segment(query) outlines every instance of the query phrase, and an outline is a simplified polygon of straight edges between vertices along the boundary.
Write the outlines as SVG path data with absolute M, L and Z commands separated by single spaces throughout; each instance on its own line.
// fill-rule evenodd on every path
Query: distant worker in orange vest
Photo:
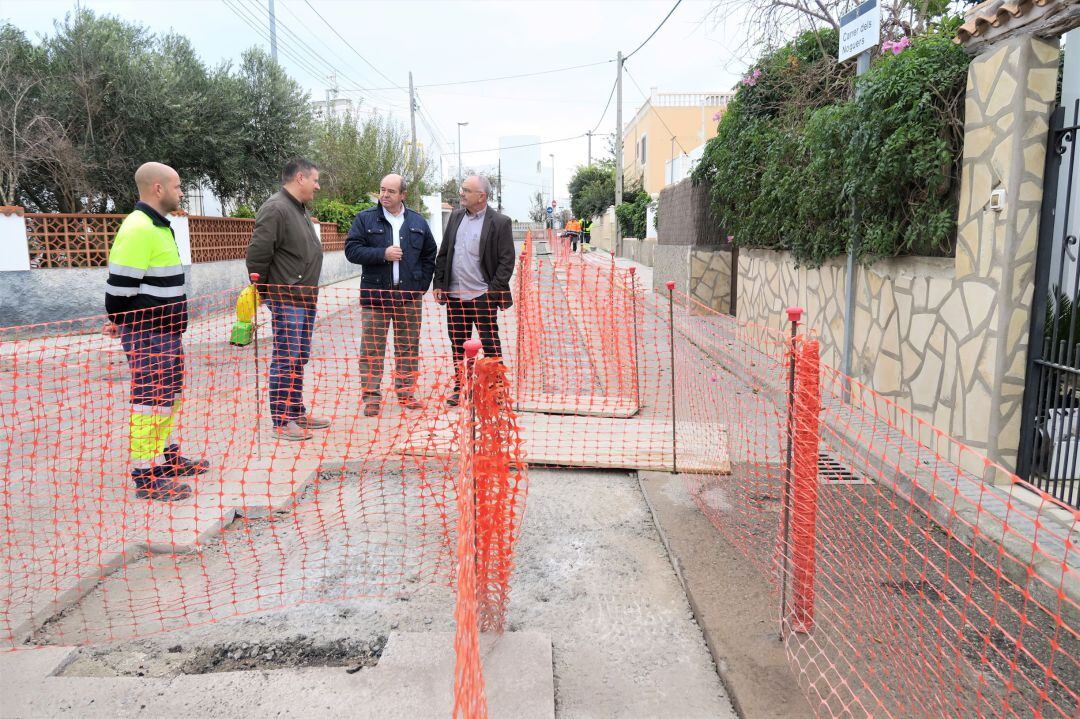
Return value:
M 567 223 L 565 228 L 570 237 L 572 249 L 572 251 L 577 251 L 578 242 L 582 232 L 582 226 L 581 221 L 575 218 L 571 218 Z

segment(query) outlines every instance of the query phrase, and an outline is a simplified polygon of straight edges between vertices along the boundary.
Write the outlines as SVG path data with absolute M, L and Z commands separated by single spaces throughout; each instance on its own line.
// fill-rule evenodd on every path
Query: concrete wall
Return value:
M 593 248 L 609 252 L 615 250 L 615 225 L 616 221 L 614 207 L 609 207 L 603 214 L 595 216 L 593 219 L 590 237 L 591 244 Z
M 730 288 L 731 259 L 730 248 L 709 207 L 708 189 L 704 186 L 695 186 L 687 179 L 663 189 L 659 194 L 657 214 L 659 218 L 655 248 L 653 252 L 653 289 L 662 289 L 667 281 L 675 280 L 677 291 L 689 295 L 706 306 L 728 312 L 731 305 Z
M 107 268 L 70 269 L 59 268 L 4 272 L 0 277 L 0 328 L 93 317 L 98 318 L 105 313 L 104 302 Z M 237 291 L 248 283 L 244 260 L 192 264 L 185 268 L 189 298 L 196 298 L 232 290 Z M 348 262 L 341 251 L 325 254 L 321 282 L 326 284 L 358 276 L 361 268 Z
M 657 243 L 655 238 L 638 239 L 636 238 L 623 238 L 620 256 L 650 267 L 654 265 Z

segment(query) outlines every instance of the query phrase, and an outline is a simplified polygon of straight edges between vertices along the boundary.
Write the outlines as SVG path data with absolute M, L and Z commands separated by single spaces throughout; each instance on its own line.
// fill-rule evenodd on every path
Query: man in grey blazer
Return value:
M 457 369 L 464 355 L 463 345 L 476 328 L 486 357 L 502 357 L 496 310 L 510 308 L 513 303 L 509 285 L 516 257 L 513 241 L 511 220 L 487 205 L 491 187 L 488 179 L 478 174 L 467 178 L 460 189 L 461 207 L 450 215 L 443 241 L 436 259 L 433 287 L 436 301 L 446 305 L 448 333 L 452 348 L 454 364 L 454 392 L 447 400 L 447 405 L 456 406 L 460 400 Z

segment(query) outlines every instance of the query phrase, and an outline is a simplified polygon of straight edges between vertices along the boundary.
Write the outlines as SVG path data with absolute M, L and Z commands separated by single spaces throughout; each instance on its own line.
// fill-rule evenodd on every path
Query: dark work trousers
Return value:
M 459 377 L 458 370 L 464 357 L 464 343 L 472 337 L 474 327 L 482 343 L 484 357 L 502 357 L 497 318 L 497 305 L 485 294 L 471 300 L 461 300 L 448 296 L 446 305 L 448 334 L 451 343 L 454 363 L 454 383 L 455 391 L 459 390 Z
M 276 302 L 266 301 L 271 313 L 273 336 L 273 349 L 269 375 L 269 392 L 271 415 L 274 426 L 283 426 L 307 413 L 303 400 L 304 376 L 304 367 L 310 359 L 313 329 L 316 316 L 315 307 L 307 308 Z
M 364 401 L 380 401 L 380 388 L 383 372 L 388 329 L 393 324 L 394 344 L 394 390 L 402 397 L 412 397 L 416 386 L 419 351 L 419 339 L 422 311 L 422 293 L 392 291 L 367 303 L 362 311 L 361 354 L 359 365 Z

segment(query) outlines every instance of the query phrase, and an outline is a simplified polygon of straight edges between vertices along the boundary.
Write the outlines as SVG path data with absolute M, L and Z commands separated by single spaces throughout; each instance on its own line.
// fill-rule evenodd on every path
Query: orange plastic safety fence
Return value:
M 458 715 L 481 715 L 484 689 L 477 648 L 481 630 L 500 627 L 525 494 L 522 465 L 679 471 L 699 508 L 763 575 L 777 595 L 777 625 L 795 673 L 819 715 L 894 717 L 985 716 L 1075 717 L 1080 671 L 1078 515 L 880 395 L 820 363 L 812 334 L 792 335 L 782 316 L 771 328 L 736 321 L 650 280 L 648 271 L 596 252 L 572 252 L 564 237 L 546 242 L 527 241 L 513 281 L 513 302 L 437 304 L 431 296 L 375 292 L 347 284 L 323 289 L 308 313 L 260 307 L 256 342 L 244 343 L 250 328 L 234 327 L 233 296 L 212 296 L 195 308 L 181 346 L 139 334 L 118 338 L 79 334 L 75 323 L 0 330 L 0 514 L 5 540 L 0 559 L 0 647 L 126 639 L 307 602 L 407 596 L 425 587 L 450 597 L 458 587 Z M 134 466 L 133 437 L 158 449 L 172 431 L 185 456 L 210 460 L 206 473 L 165 478 L 188 486 L 191 497 L 168 503 L 143 481 L 141 494 L 132 470 L 187 466 L 159 452 L 149 468 Z M 503 359 L 482 382 L 494 393 L 474 398 L 458 381 L 462 340 L 475 326 L 486 355 Z M 461 445 L 466 417 L 471 441 Z
M 504 365 L 496 359 L 485 358 L 467 365 L 457 444 L 461 457 L 458 499 L 458 589 L 455 616 L 457 621 L 454 716 L 476 719 L 487 715 L 479 645 L 479 631 L 502 632 L 505 626 L 514 548 L 519 533 L 526 492 L 526 477 L 518 431 Z
M 256 329 L 237 330 L 232 292 L 194 301 L 185 332 L 182 318 L 136 312 L 122 323 L 121 337 L 75 334 L 76 322 L 0 331 L 0 519 L 5 539 L 0 557 L 0 647 L 9 649 L 44 643 L 76 644 L 134 638 L 304 602 L 406 596 L 426 585 L 452 587 L 455 577 L 457 457 L 453 454 L 455 371 L 446 319 L 459 320 L 427 295 L 326 287 L 312 303 L 285 304 L 271 290 L 258 310 Z M 483 308 L 506 344 L 512 343 L 513 320 L 491 306 Z M 489 554 L 509 547 L 502 537 Z M 494 576 L 505 576 L 507 564 L 499 564 Z
M 779 313 L 777 330 L 766 330 L 735 322 L 673 291 L 672 305 L 676 386 L 684 400 L 675 405 L 680 434 L 721 408 L 731 466 L 730 474 L 685 473 L 692 497 L 713 524 L 759 568 L 777 591 L 781 632 L 794 672 L 819 716 L 928 717 L 1075 717 L 1080 709 L 1080 560 L 1075 547 L 1080 515 L 863 385 L 818 362 L 816 342 L 803 335 L 785 338 Z M 789 395 L 791 347 L 795 347 L 795 394 Z

